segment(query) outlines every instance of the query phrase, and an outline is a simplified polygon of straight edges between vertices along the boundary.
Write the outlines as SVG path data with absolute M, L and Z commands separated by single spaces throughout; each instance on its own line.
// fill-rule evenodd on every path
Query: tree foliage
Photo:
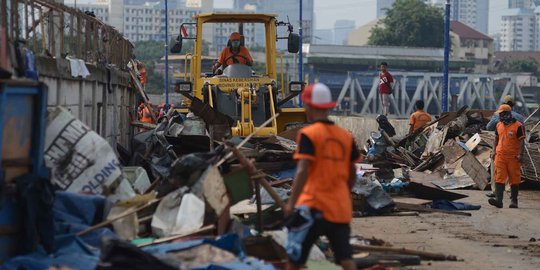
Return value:
M 506 72 L 524 72 L 536 74 L 538 69 L 538 63 L 535 59 L 531 58 L 529 59 L 519 59 L 508 61 L 506 61 L 502 64 L 501 71 Z
M 368 43 L 371 45 L 396 46 L 419 47 L 436 47 L 438 48 L 443 46 L 444 19 L 442 10 L 436 7 L 427 5 L 421 0 L 397 0 L 387 12 L 387 16 L 372 30 Z

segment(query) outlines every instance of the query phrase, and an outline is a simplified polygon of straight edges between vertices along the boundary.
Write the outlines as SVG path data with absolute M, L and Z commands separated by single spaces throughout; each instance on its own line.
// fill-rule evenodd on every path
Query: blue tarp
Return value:
M 64 192 L 57 192 L 53 206 L 54 219 L 55 225 L 55 251 L 51 254 L 47 254 L 40 246 L 35 252 L 28 254 L 16 257 L 4 263 L 0 269 L 37 270 L 42 270 L 54 265 L 68 266 L 74 269 L 86 270 L 90 270 L 94 269 L 99 259 L 99 247 L 104 236 L 116 236 L 110 229 L 106 228 L 99 229 L 80 237 L 75 236 L 75 233 L 82 231 L 92 225 L 102 221 L 105 200 L 102 196 L 86 195 Z
M 296 167 L 294 168 L 285 170 L 273 173 L 270 175 L 276 178 L 281 180 L 283 179 L 294 178 L 296 171 Z
M 466 210 L 478 210 L 482 207 L 480 205 L 476 205 L 460 202 L 454 202 L 446 200 L 434 200 L 432 204 L 432 208 L 435 209 L 447 210 L 451 211 Z

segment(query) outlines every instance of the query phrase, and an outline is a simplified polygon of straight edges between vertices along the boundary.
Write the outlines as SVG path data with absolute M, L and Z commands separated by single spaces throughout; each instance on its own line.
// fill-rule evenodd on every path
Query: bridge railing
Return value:
M 88 63 L 99 65 L 114 65 L 120 68 L 125 68 L 132 55 L 133 45 L 117 30 L 96 18 L 78 10 L 50 0 L 0 0 L 0 47 L 6 48 L 18 41 L 25 41 L 27 47 L 33 50 L 36 55 L 43 55 L 51 57 L 64 58 L 68 56 L 81 59 Z M 5 66 L 5 58 L 1 64 L 0 65 Z
M 516 77 L 511 75 L 454 74 L 450 74 L 448 79 L 451 83 L 450 94 L 454 104 L 449 104 L 454 110 L 465 105 L 475 109 L 488 109 L 495 110 L 501 102 L 504 95 L 512 95 L 516 101 L 526 102 Z M 425 103 L 425 107 L 431 113 L 438 114 L 442 113 L 442 75 L 438 73 L 398 72 L 392 74 L 395 82 L 393 93 L 390 97 L 390 113 L 399 117 L 407 117 L 415 110 L 414 105 L 417 100 L 422 99 Z M 336 112 L 343 114 L 375 115 L 382 111 L 381 99 L 378 91 L 379 79 L 377 75 L 354 72 L 349 72 L 338 97 Z M 530 114 L 528 106 L 522 106 L 523 113 Z M 366 80 L 372 82 L 366 84 Z M 495 84 L 499 86 L 497 90 Z

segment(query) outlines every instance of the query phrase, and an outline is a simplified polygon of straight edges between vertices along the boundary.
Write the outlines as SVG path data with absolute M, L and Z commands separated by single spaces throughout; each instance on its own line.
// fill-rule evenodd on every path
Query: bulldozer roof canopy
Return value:
M 276 18 L 278 14 L 244 13 L 202 13 L 194 16 L 195 19 L 201 19 L 203 23 L 209 22 L 214 23 L 264 23 Z

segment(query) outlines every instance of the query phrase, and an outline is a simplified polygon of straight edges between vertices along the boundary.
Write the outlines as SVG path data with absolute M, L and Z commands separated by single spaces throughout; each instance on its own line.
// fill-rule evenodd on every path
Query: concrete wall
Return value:
M 359 147 L 362 148 L 372 132 L 378 130 L 378 125 L 374 117 L 366 117 L 344 116 L 330 116 L 331 120 L 341 127 L 346 129 L 352 132 Z M 403 136 L 408 133 L 409 127 L 408 119 L 389 119 L 390 122 L 394 127 L 396 131 L 396 136 Z
M 107 69 L 103 67 L 99 68 L 88 64 L 87 66 L 91 75 L 85 78 L 73 78 L 70 72 L 69 61 L 64 59 L 37 58 L 36 62 L 41 80 L 49 86 L 48 107 L 51 109 L 57 106 L 65 107 L 74 115 L 103 137 L 115 148 L 118 142 L 126 148 L 130 147 L 133 131 L 131 127 L 131 116 L 135 116 L 135 92 L 131 87 L 128 73 L 112 69 L 110 75 L 110 83 L 108 80 Z

